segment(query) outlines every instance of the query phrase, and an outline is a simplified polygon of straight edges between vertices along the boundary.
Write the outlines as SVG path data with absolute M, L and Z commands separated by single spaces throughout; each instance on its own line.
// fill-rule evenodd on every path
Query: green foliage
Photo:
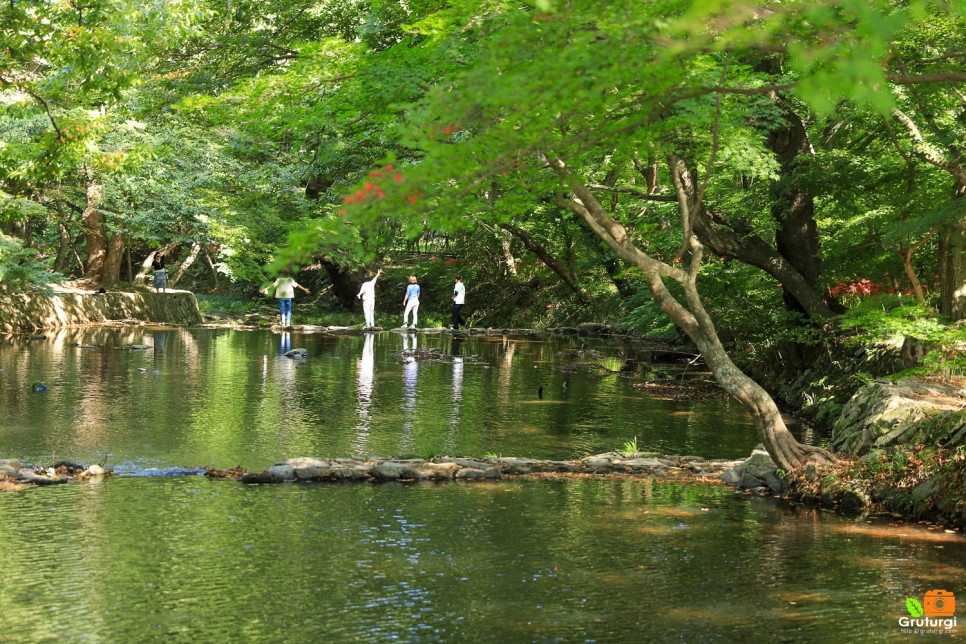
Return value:
M 49 292 L 49 284 L 63 277 L 58 274 L 50 272 L 48 267 L 36 259 L 37 251 L 31 248 L 24 248 L 18 240 L 0 233 L 0 289 L 16 292 L 27 290 L 39 290 L 45 293 Z
M 939 344 L 954 345 L 959 342 L 966 341 L 966 330 L 946 324 L 933 312 L 926 309 L 907 296 L 881 295 L 868 297 L 840 318 L 840 324 L 843 329 L 856 332 L 847 342 L 858 345 L 868 345 L 895 340 L 902 337 L 911 337 L 916 338 L 928 344 Z
M 963 378 L 966 374 L 966 356 L 963 349 L 966 345 L 966 329 L 961 325 L 947 324 L 936 314 L 911 301 L 909 297 L 899 296 L 874 296 L 866 299 L 842 317 L 840 323 L 843 329 L 854 332 L 846 341 L 851 344 L 869 346 L 886 342 L 898 343 L 907 338 L 913 339 L 927 347 L 927 353 L 918 366 L 899 373 L 897 377 L 920 375 L 937 376 L 949 380 Z
M 785 126 L 788 108 L 807 122 L 814 152 L 796 159 L 796 179 L 816 197 L 825 286 L 867 279 L 907 289 L 900 253 L 913 249 L 912 270 L 927 278 L 936 273 L 936 228 L 962 216 L 962 206 L 950 196 L 948 173 L 921 155 L 947 149 L 955 158 L 963 141 L 962 100 L 943 82 L 902 83 L 900 76 L 962 74 L 963 33 L 963 2 L 788 2 L 761 12 L 739 2 L 602 3 L 583 0 L 538 3 L 420 0 L 411 2 L 334 0 L 311 7 L 293 0 L 133 4 L 127 0 L 96 0 L 80 6 L 15 2 L 0 8 L 0 45 L 11 54 L 0 66 L 0 183 L 13 198 L 0 200 L 0 220 L 29 223 L 36 259 L 55 255 L 65 230 L 83 251 L 81 221 L 87 180 L 99 182 L 110 233 L 123 233 L 136 261 L 165 244 L 201 243 L 214 270 L 243 292 L 280 268 L 316 266 L 321 258 L 351 271 L 390 262 L 420 239 L 440 261 L 416 261 L 423 282 L 445 286 L 461 271 L 471 288 L 468 311 L 483 323 L 547 327 L 592 319 L 618 323 L 654 338 L 677 342 L 681 337 L 647 293 L 646 277 L 615 258 L 587 226 L 559 203 L 572 189 L 547 169 L 546 158 L 558 155 L 627 229 L 632 241 L 667 262 L 680 248 L 680 218 L 665 160 L 673 154 L 691 161 L 707 183 L 704 206 L 745 235 L 775 240 L 775 188 L 789 179 L 767 141 Z M 786 309 L 779 284 L 760 271 L 726 258 L 707 257 L 698 283 L 722 337 L 743 350 L 789 341 L 813 345 L 822 331 Z M 875 338 L 907 334 L 951 348 L 958 339 L 926 312 L 865 312 L 859 307 L 852 329 Z M 922 140 L 914 140 L 889 113 L 895 107 L 919 122 Z M 551 256 L 579 287 L 574 290 L 535 253 L 532 243 Z M 652 187 L 639 168 L 653 162 L 662 166 Z M 429 308 L 446 311 L 445 294 L 429 292 Z M 498 228 L 507 223 L 529 235 L 530 245 Z M 20 256 L 5 265 L 41 267 Z
M 628 456 L 636 454 L 639 452 L 639 448 L 638 443 L 636 435 L 632 440 L 626 441 L 620 451 L 624 456 Z

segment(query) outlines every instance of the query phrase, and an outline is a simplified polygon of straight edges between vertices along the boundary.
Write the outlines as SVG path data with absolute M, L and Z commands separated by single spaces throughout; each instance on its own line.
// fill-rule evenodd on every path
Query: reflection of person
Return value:
M 287 353 L 291 348 L 291 334 L 287 331 L 283 331 L 280 335 L 280 341 L 279 354 L 283 355 Z
M 465 286 L 463 285 L 461 275 L 456 275 L 453 295 L 452 322 L 452 330 L 458 330 L 461 324 L 465 323 L 461 316 L 461 310 L 465 300 Z
M 153 273 L 154 286 L 157 292 L 164 292 L 167 287 L 167 281 L 168 277 L 165 267 L 164 257 L 159 254 L 153 263 L 154 272 Z
M 357 299 L 362 298 L 365 320 L 364 329 L 375 328 L 374 314 L 375 296 L 375 284 L 383 269 L 379 269 L 374 276 L 366 276 L 371 278 L 363 283 L 357 296 Z
M 357 420 L 355 438 L 353 442 L 353 449 L 358 453 L 365 453 L 372 421 L 372 408 L 374 388 L 374 334 L 366 334 L 364 341 L 361 357 L 357 364 L 357 405 L 356 410 Z
M 413 354 L 418 351 L 417 340 L 417 335 L 413 334 L 402 334 L 403 340 L 403 350 L 404 354 L 408 353 Z
M 403 334 L 404 342 L 403 373 L 403 395 L 404 399 L 403 410 L 404 419 L 403 424 L 403 430 L 408 433 L 412 428 L 413 420 L 416 416 L 415 412 L 416 406 L 418 366 L 419 362 L 415 355 L 417 334 Z
M 403 328 L 408 328 L 415 329 L 417 326 L 418 318 L 419 298 L 421 289 L 417 282 L 416 275 L 410 275 L 409 281 L 403 301 L 405 307 L 403 323 Z M 412 322 L 411 326 L 407 326 L 407 322 L 410 312 L 412 312 Z
M 294 298 L 294 292 L 296 288 L 301 289 L 306 295 L 310 294 L 310 290 L 297 283 L 290 275 L 288 271 L 282 271 L 271 287 L 268 288 L 263 291 L 266 295 L 271 288 L 275 288 L 275 297 L 279 303 L 281 326 L 290 326 L 291 322 L 292 302 Z

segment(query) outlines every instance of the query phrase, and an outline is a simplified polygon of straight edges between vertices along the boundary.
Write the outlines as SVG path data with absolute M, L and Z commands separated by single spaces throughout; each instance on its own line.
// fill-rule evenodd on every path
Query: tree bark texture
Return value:
M 105 217 L 98 207 L 101 199 L 101 187 L 93 178 L 89 178 L 86 187 L 86 205 L 82 215 L 82 226 L 84 230 L 87 252 L 87 256 L 85 276 L 100 284 L 103 273 L 107 252 L 108 241 L 105 225 Z
M 100 285 L 104 287 L 110 287 L 115 285 L 120 279 L 120 272 L 125 249 L 126 248 L 124 235 L 118 231 L 111 236 L 104 263 L 100 281 Z
M 939 273 L 941 304 L 941 310 L 944 315 L 955 321 L 966 319 L 966 217 L 958 222 L 945 227 L 941 232 L 939 244 Z M 959 200 L 966 203 L 966 198 L 959 196 Z
M 780 179 L 771 186 L 772 204 L 771 215 L 778 224 L 776 235 L 776 250 L 794 268 L 813 291 L 819 279 L 821 270 L 818 227 L 814 217 L 814 198 L 800 172 L 807 159 L 814 154 L 804 123 L 797 113 L 782 99 L 776 95 L 773 99 L 783 111 L 784 124 L 770 132 L 767 138 L 767 145 L 775 154 L 780 166 Z M 797 295 L 789 290 L 782 281 L 786 307 L 793 311 L 808 314 Z

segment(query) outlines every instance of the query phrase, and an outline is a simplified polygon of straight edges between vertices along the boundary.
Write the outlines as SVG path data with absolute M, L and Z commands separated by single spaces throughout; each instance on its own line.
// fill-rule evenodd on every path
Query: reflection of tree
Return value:
M 374 385 L 374 334 L 365 334 L 362 355 L 357 364 L 356 409 L 356 415 L 357 419 L 353 443 L 353 449 L 356 454 L 364 454 L 369 438 L 372 421 L 372 408 Z
M 513 360 L 517 345 L 509 340 L 507 336 L 503 336 L 503 354 L 499 369 L 499 384 L 497 394 L 497 401 L 501 406 L 507 404 L 510 399 L 511 387 L 513 371 L 512 368 Z

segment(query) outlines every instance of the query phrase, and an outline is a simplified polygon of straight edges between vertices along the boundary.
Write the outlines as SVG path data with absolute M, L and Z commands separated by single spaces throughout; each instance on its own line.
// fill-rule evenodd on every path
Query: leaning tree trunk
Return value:
M 174 288 L 183 276 L 187 270 L 194 262 L 197 258 L 201 250 L 201 243 L 194 241 L 188 255 L 174 274 L 169 281 L 169 287 Z
M 641 268 L 658 305 L 695 343 L 721 386 L 741 403 L 754 420 L 760 440 L 778 467 L 788 471 L 811 462 L 824 462 L 835 460 L 834 456 L 821 448 L 800 444 L 787 428 L 775 403 L 766 391 L 737 367 L 724 350 L 711 319 L 705 311 L 696 287 L 696 282 L 702 259 L 703 247 L 694 235 L 687 235 L 686 241 L 690 256 L 686 270 L 657 260 L 641 250 L 621 224 L 608 215 L 589 189 L 573 177 L 563 160 L 547 158 L 548 163 L 563 179 L 567 180 L 577 199 L 560 202 L 584 219 L 590 228 L 622 259 Z M 694 221 L 698 202 L 696 186 L 691 172 L 681 160 L 671 157 L 670 165 L 683 221 Z M 664 279 L 676 280 L 684 290 L 685 302 L 680 302 L 668 289 Z
M 578 297 L 581 302 L 586 302 L 590 299 L 578 282 L 578 278 L 551 254 L 544 246 L 534 239 L 523 229 L 511 224 L 500 224 L 500 228 L 520 239 L 528 249 L 532 252 L 564 282 Z

